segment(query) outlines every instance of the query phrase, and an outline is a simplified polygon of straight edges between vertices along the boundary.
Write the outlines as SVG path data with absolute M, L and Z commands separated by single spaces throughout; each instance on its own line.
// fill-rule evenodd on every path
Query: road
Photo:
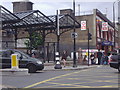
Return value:
M 119 75 L 120 75 L 116 69 L 113 69 L 108 66 L 99 66 L 101 67 L 86 69 L 82 70 L 78 70 L 54 71 L 40 71 L 40 72 L 29 75 L 19 76 L 3 76 L 2 78 L 3 82 L 2 80 L 3 85 L 18 88 L 118 88 L 119 85 L 118 84 L 120 78 Z

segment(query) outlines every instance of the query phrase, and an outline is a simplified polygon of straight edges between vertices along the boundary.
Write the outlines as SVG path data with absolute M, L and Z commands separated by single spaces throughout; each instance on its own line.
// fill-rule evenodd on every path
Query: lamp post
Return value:
M 74 50 L 73 55 L 73 67 L 77 67 L 76 62 L 76 44 L 75 31 L 76 33 L 75 24 L 75 0 L 73 2 L 73 12 L 74 24 L 74 31 L 73 29 L 74 37 L 74 42 L 73 49 L 74 49 L 73 52 Z
M 114 49 L 115 47 L 115 2 L 113 2 L 113 21 L 114 33 Z
M 59 52 L 59 45 L 60 35 L 60 31 L 59 28 L 60 30 L 59 25 L 59 14 L 57 9 L 57 52 Z
M 115 35 L 115 30 L 116 32 L 115 28 L 116 30 L 115 23 L 115 5 L 116 1 L 114 2 L 113 3 L 113 21 L 114 33 L 114 49 L 115 47 L 115 40 L 116 42 Z M 118 3 L 120 0 L 117 0 Z

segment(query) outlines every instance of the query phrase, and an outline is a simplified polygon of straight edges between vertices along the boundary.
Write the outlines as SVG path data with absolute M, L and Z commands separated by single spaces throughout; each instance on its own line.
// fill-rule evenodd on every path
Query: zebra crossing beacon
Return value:
M 56 52 L 55 54 L 56 58 L 55 56 L 56 63 L 55 61 L 55 67 L 53 68 L 58 69 L 62 69 L 62 67 L 60 61 L 60 56 L 59 52 Z

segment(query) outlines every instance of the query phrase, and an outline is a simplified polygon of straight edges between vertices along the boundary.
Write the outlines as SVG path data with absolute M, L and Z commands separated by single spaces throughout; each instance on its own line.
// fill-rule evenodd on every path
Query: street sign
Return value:
M 71 33 L 71 35 L 72 38 L 77 38 L 78 36 L 79 35 L 75 32 Z
M 108 23 L 107 22 L 103 22 L 102 25 L 102 31 L 108 31 Z
M 86 21 L 81 21 L 81 30 L 86 30 Z

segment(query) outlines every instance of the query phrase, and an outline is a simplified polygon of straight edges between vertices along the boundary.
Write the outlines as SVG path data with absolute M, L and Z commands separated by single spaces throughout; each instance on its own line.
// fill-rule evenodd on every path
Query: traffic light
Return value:
M 91 40 L 92 38 L 92 34 L 90 33 L 88 33 L 88 40 Z

